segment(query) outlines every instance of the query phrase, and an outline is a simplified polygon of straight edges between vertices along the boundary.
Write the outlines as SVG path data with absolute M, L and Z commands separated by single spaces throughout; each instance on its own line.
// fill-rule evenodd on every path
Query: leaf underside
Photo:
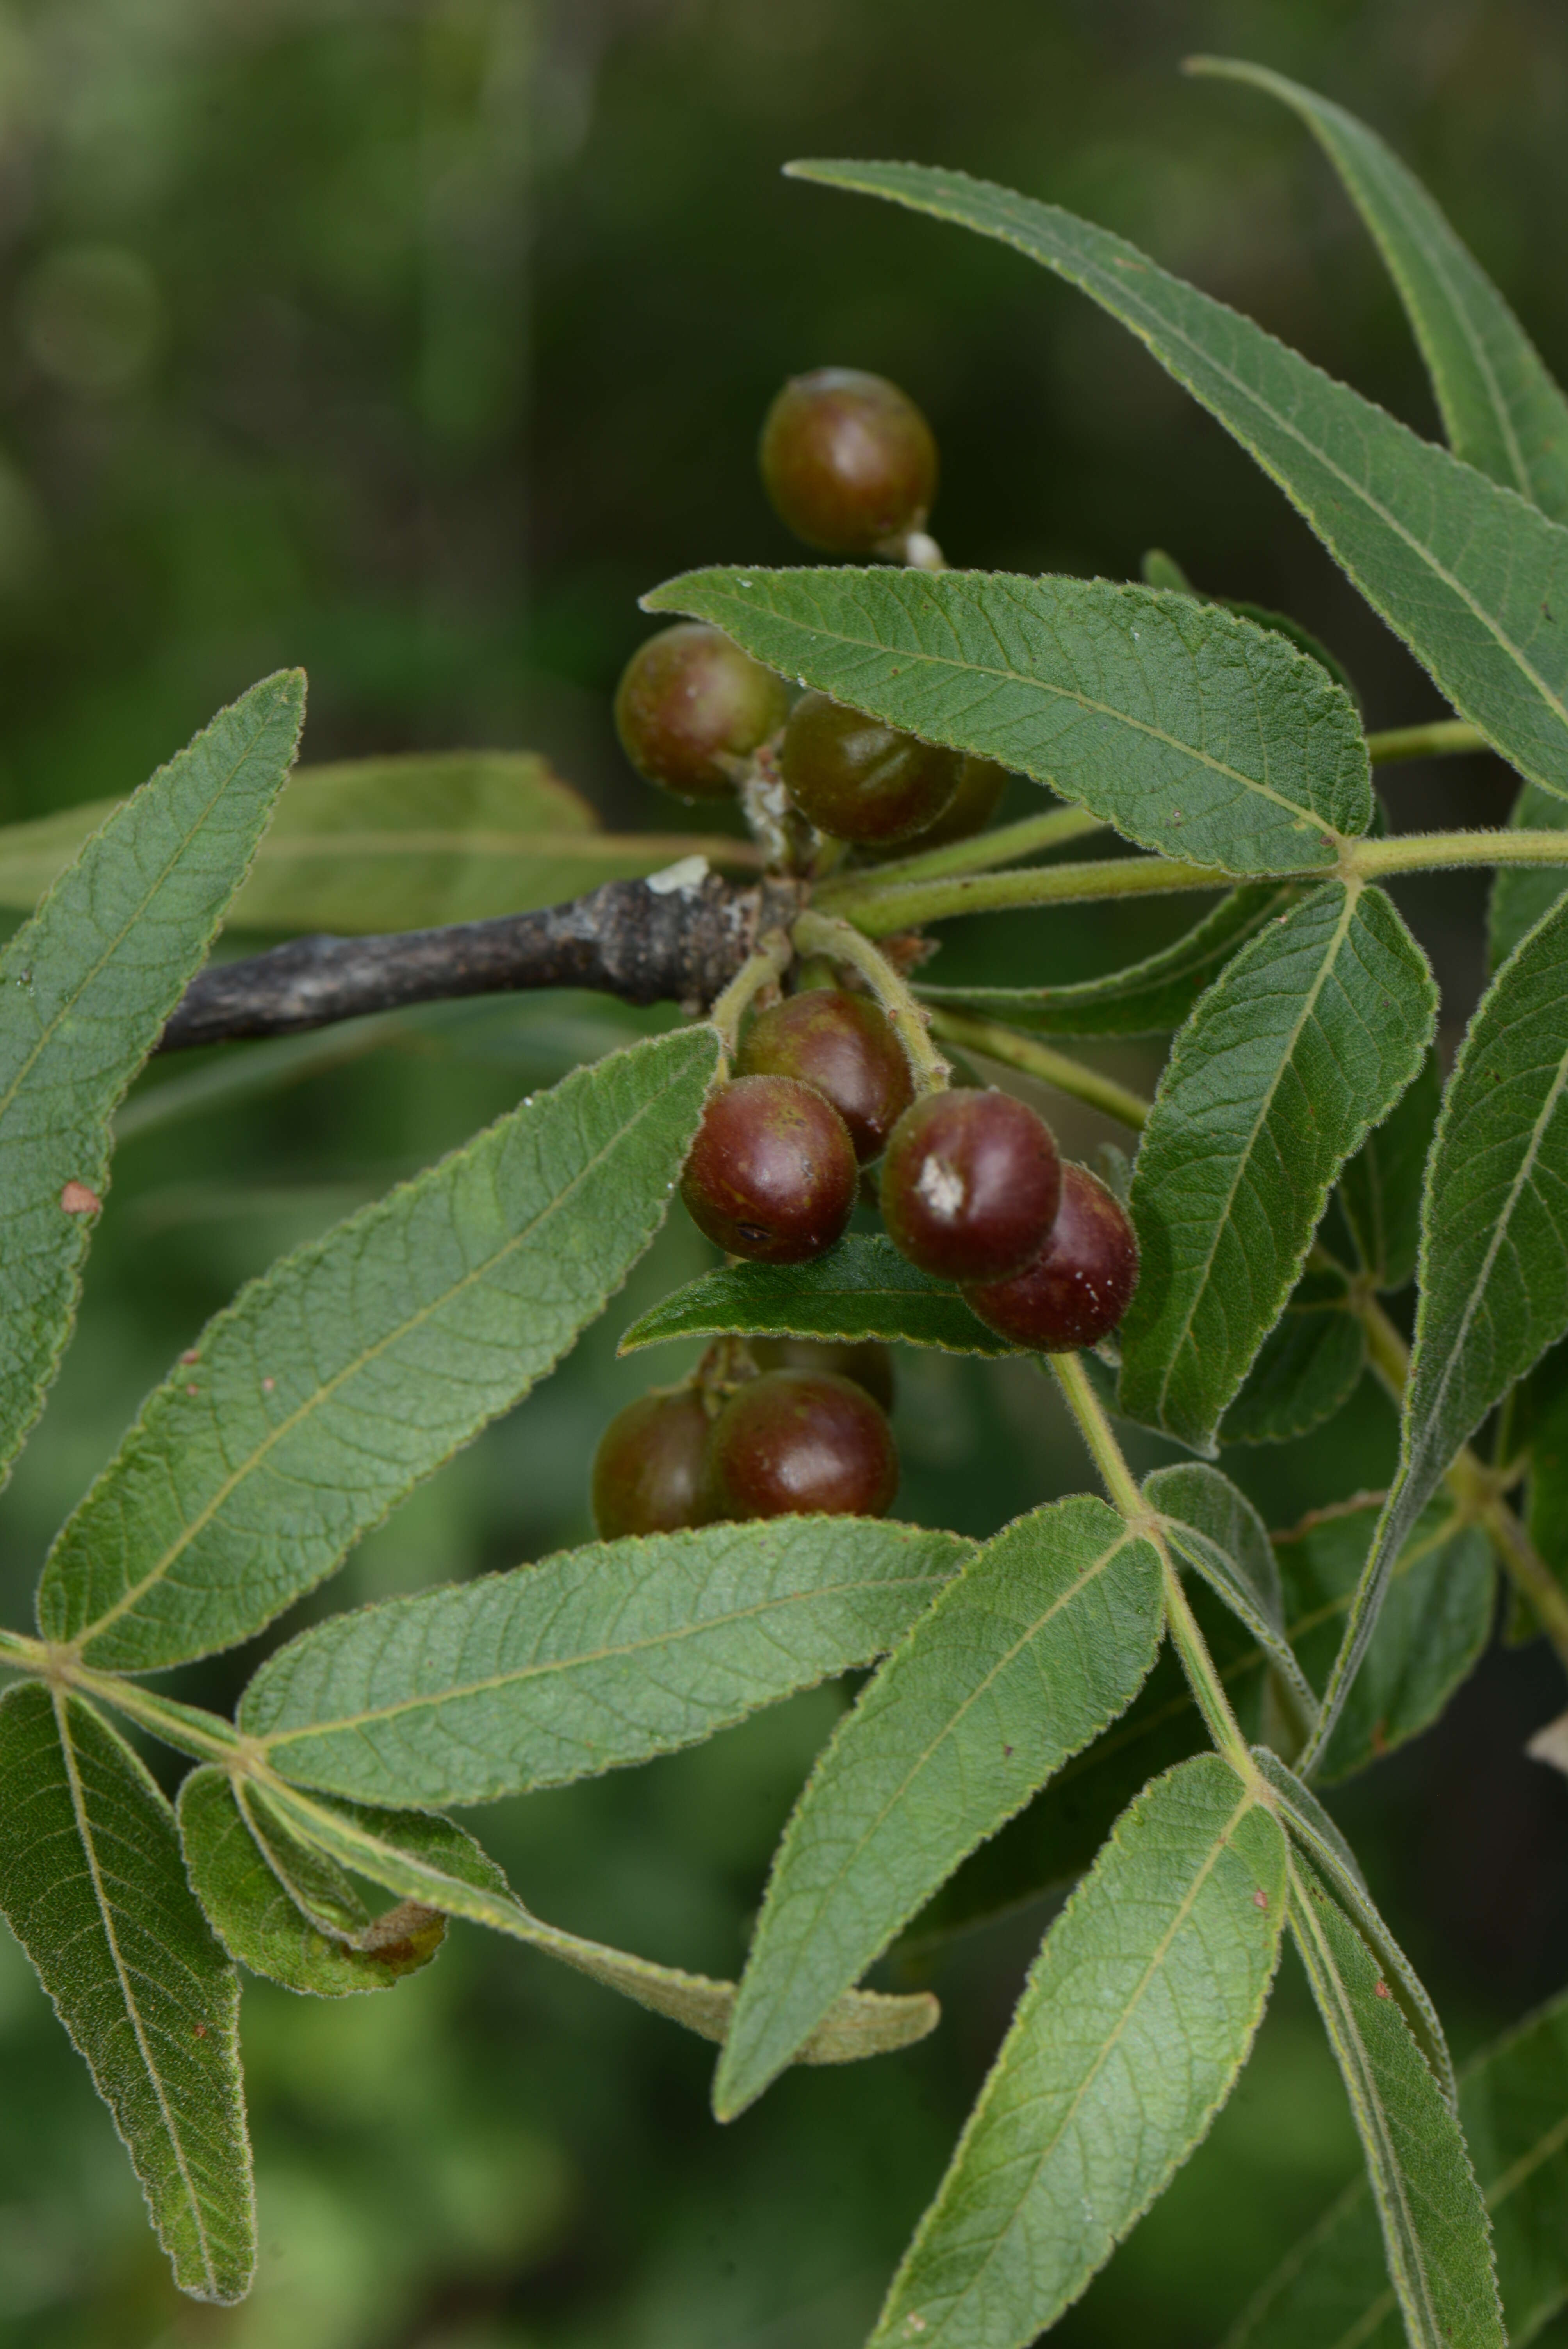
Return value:
M 114 813 L 0 955 L 0 988 L 5 1006 L 0 1045 L 0 1465 L 9 1466 L 42 1405 L 75 1319 L 82 1263 L 108 1182 L 113 1112 L 207 951 L 229 899 L 242 880 L 294 756 L 304 709 L 304 676 L 294 671 L 265 679 L 220 716 Z
M 38 1618 L 46 1638 L 79 1640 L 89 1662 L 105 1668 L 145 1671 L 243 1640 L 336 1568 L 353 1543 L 409 1490 L 551 1368 L 619 1286 L 657 1231 L 718 1060 L 715 1031 L 697 1026 L 645 1042 L 578 1072 L 246 1287 L 150 1399 L 119 1451 L 62 1530 L 44 1571 Z
M 920 2340 L 923 2349 L 1024 2349 L 1077 2297 L 1203 2135 L 1246 2056 L 1274 1972 L 1284 1913 L 1285 1843 L 1279 1826 L 1222 1761 L 1208 1754 L 1182 1764 L 1140 1795 L 1046 1938 L 1001 2054 L 969 2120 L 949 2170 L 895 2280 L 872 2340 L 877 2349 Z
M 789 1517 L 589 1546 L 514 1572 L 389 1601 L 307 1630 L 263 1665 L 241 1701 L 240 1727 L 264 1745 L 272 1767 L 290 1781 L 379 1803 L 459 1806 L 605 1771 L 696 1742 L 800 1689 L 870 1661 L 893 1645 L 974 1550 L 962 1537 L 867 1518 Z
M 646 609 L 684 611 L 717 625 L 768 664 L 916 736 L 991 757 L 1086 807 L 1147 848 L 1238 874 L 1319 870 L 1371 822 L 1372 797 L 1366 741 L 1350 698 L 1283 638 L 1188 596 L 1100 581 L 977 573 L 840 569 L 773 572 L 727 568 L 683 575 L 643 598 Z
M 1527 776 L 1568 796 L 1568 530 L 1414 432 L 1228 307 L 1166 273 L 1131 244 L 1068 212 L 956 172 L 907 164 L 813 161 L 788 166 L 793 175 L 880 197 L 992 236 L 1068 280 L 1125 325 L 1280 485 L 1359 590 L 1429 671 L 1447 698 Z
M 1507 2349 L 1487 2218 L 1460 2125 L 1421 2054 L 1377 1962 L 1314 1869 L 1300 1860 L 1292 1863 L 1291 1927 L 1343 2075 L 1362 2143 L 1381 2226 L 1388 2271 L 1413 2349 Z
M 817 1763 L 779 1846 L 714 2093 L 719 2116 L 730 2118 L 763 2091 L 839 1995 L 855 1982 L 942 1881 L 1131 1701 L 1152 1662 L 1163 1622 L 1159 1553 L 1101 1501 L 1084 1495 L 1037 1511 L 1005 1530 L 961 1571 L 869 1682 Z
M 1339 1170 L 1419 1071 L 1435 1020 L 1435 991 L 1424 956 L 1385 894 L 1336 882 L 1320 886 L 1243 948 L 1208 992 L 1178 1038 L 1161 1080 L 1135 1168 L 1130 1203 L 1143 1256 L 1140 1283 L 1122 1328 L 1121 1403 L 1130 1416 L 1199 1448 L 1212 1445 L 1215 1430 L 1291 1293 Z
M 92 2075 L 127 2147 L 180 2289 L 198 2298 L 231 2303 L 245 2294 L 255 2263 L 255 2215 L 238 2053 L 238 1982 L 186 1882 L 173 1815 L 145 1769 L 116 1733 L 81 1700 L 27 1682 L 0 1697 L 0 1903 Z

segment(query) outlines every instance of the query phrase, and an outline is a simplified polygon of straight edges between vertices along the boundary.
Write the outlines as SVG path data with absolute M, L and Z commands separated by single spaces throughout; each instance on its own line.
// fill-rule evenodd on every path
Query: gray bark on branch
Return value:
M 407 1005 L 465 996 L 552 988 L 595 988 L 640 1005 L 672 999 L 695 1015 L 707 1008 L 737 973 L 763 930 L 791 920 L 802 898 L 799 885 L 771 880 L 742 888 L 707 871 L 677 866 L 647 881 L 614 881 L 573 902 L 529 913 L 418 931 L 354 937 L 304 936 L 252 957 L 208 967 L 191 983 L 168 1022 L 158 1049 L 169 1051 L 237 1039 L 282 1036 Z

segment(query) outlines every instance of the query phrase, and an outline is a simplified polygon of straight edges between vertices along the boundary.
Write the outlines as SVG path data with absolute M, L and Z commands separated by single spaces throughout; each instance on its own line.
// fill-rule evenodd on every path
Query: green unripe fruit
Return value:
M 739 1387 L 714 1423 L 708 1453 L 707 1509 L 710 1518 L 740 1520 L 818 1513 L 882 1516 L 892 1505 L 898 1486 L 898 1458 L 892 1430 L 882 1412 L 857 1384 L 837 1376 L 780 1371 L 767 1373 Z
M 833 1342 L 794 1337 L 752 1338 L 746 1342 L 759 1371 L 786 1370 L 845 1378 L 861 1387 L 885 1413 L 892 1411 L 896 1392 L 893 1360 L 889 1348 L 879 1341 Z
M 984 830 L 993 820 L 1010 780 L 1010 771 L 995 761 L 969 754 L 964 760 L 959 783 L 954 797 L 934 824 L 907 844 L 904 853 L 914 854 L 969 838 Z
M 780 769 L 795 803 L 820 831 L 852 843 L 872 846 L 905 841 L 925 831 L 945 812 L 959 787 L 962 754 L 922 740 L 836 702 L 820 691 L 803 693 L 789 715 L 779 751 Z
M 592 1475 L 592 1511 L 596 1530 L 603 1539 L 678 1530 L 702 1522 L 701 1510 L 710 1421 L 699 1395 L 687 1388 L 674 1393 L 644 1395 L 624 1409 L 605 1427 L 595 1454 Z
M 791 379 L 776 397 L 765 420 L 759 451 L 763 481 L 770 502 L 784 523 L 810 545 L 839 554 L 868 554 L 891 546 L 923 523 L 935 495 L 938 450 L 922 411 L 896 386 L 877 375 L 830 367 Z
M 812 1086 L 830 1102 L 843 1120 L 861 1164 L 879 1156 L 892 1127 L 913 1098 L 913 1081 L 903 1051 L 886 1015 L 871 999 L 824 987 L 786 998 L 756 1017 L 736 1061 L 739 1074 L 787 1075 Z
M 743 652 L 721 631 L 706 624 L 687 622 L 666 627 L 640 647 L 623 672 L 614 704 L 618 738 L 632 765 L 646 779 L 687 800 L 733 797 L 738 767 L 783 723 L 789 705 L 782 678 Z

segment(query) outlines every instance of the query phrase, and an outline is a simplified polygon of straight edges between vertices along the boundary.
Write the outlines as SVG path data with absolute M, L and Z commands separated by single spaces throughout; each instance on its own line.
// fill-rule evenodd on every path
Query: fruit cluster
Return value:
M 900 1480 L 896 1447 L 886 1413 L 892 1392 L 891 1359 L 881 1345 L 833 1347 L 784 1340 L 717 1346 L 688 1384 L 643 1396 L 616 1416 L 601 1439 L 593 1463 L 592 1494 L 594 1522 L 602 1538 L 673 1531 L 701 1524 L 798 1514 L 882 1516 L 891 1507 Z
M 1061 1164 L 1051 1131 L 1027 1105 L 995 1090 L 934 1088 L 931 1070 L 913 1071 L 894 1024 L 874 995 L 820 981 L 800 985 L 755 1012 L 733 1055 L 733 1073 L 711 1098 L 685 1168 L 681 1195 L 702 1232 L 731 1255 L 765 1264 L 799 1264 L 820 1255 L 843 1236 L 872 1163 L 882 1161 L 874 1195 L 893 1245 L 924 1274 L 958 1284 L 976 1316 L 1018 1348 L 1057 1352 L 1096 1344 L 1121 1320 L 1139 1277 L 1136 1238 L 1119 1201 L 1084 1167 Z M 616 725 L 630 760 L 646 778 L 687 799 L 734 794 L 761 770 L 781 778 L 795 809 L 824 841 L 873 857 L 962 840 L 991 822 L 1007 778 L 996 764 L 925 742 L 809 689 L 791 701 L 784 681 L 706 625 L 680 624 L 653 636 L 627 665 L 615 698 Z M 722 1519 L 805 1511 L 881 1515 L 892 1503 L 899 1472 L 885 1402 L 836 1349 L 771 1361 L 765 1348 L 727 1341 L 685 1388 L 645 1396 L 611 1423 L 595 1458 L 593 1506 L 601 1534 L 644 1533 Z M 936 449 L 923 417 L 894 385 L 851 370 L 824 369 L 789 383 L 769 409 L 760 446 L 764 481 L 779 515 L 810 543 L 835 553 L 940 564 L 923 527 L 936 482 Z

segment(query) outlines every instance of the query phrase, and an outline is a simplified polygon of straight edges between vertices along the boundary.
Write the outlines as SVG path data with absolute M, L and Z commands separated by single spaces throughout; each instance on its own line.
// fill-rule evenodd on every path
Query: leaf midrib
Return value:
M 1309 1930 L 1325 1981 L 1332 1986 L 1342 2043 L 1354 2062 L 1359 2088 L 1359 2102 L 1377 2135 L 1387 2201 L 1397 2213 L 1402 2254 L 1411 2301 L 1419 2300 L 1415 2313 L 1420 2317 L 1429 2349 L 1446 2349 L 1446 2338 L 1434 2308 L 1418 2233 L 1408 2203 L 1404 2171 L 1394 2147 L 1391 2128 L 1378 2087 L 1375 2068 L 1359 2027 L 1354 2005 L 1312 1903 L 1310 1890 L 1302 1882 L 1294 1862 L 1290 1863 L 1296 1916 Z
M 872 1593 L 914 1590 L 943 1585 L 946 1578 L 928 1573 L 892 1578 L 868 1578 L 853 1582 L 840 1581 L 804 1591 L 792 1591 L 718 1615 L 679 1623 L 672 1630 L 621 1644 L 530 1664 L 362 1712 L 261 1735 L 253 1742 L 267 1754 L 290 1743 L 342 1735 L 377 1723 L 440 1708 L 548 1675 L 567 1674 L 652 1651 L 677 1648 L 681 1641 L 759 1619 L 784 1608 Z
M 1280 1088 L 1307 1025 L 1313 1019 L 1331 968 L 1336 964 L 1358 906 L 1363 885 L 1354 880 L 1342 884 L 1346 901 L 1322 957 L 1317 974 L 1298 1006 L 1296 1019 L 1287 1032 L 1272 1078 L 1263 1096 L 1243 1147 L 1236 1153 L 1235 1168 L 1221 1211 L 1212 1220 L 1212 1238 L 1191 1289 L 1191 1300 L 1178 1329 L 1169 1342 L 1165 1372 L 1159 1390 L 1158 1409 L 1163 1421 L 1171 1386 L 1190 1342 L 1198 1309 L 1207 1296 L 1219 1248 L 1228 1231 L 1232 1209 Z
M 198 819 L 181 835 L 166 862 L 156 873 L 121 928 L 114 935 L 97 961 L 81 977 L 74 990 L 64 998 L 40 1033 L 34 1050 L 0 1097 L 0 1122 L 6 1116 L 18 1091 L 57 1031 L 142 916 L 167 878 L 207 825 L 232 781 L 253 751 L 256 739 L 277 711 L 270 707 L 251 738 L 217 786 Z
M 1137 2009 L 1163 1964 L 1178 1934 L 1184 1929 L 1203 1889 L 1242 1819 L 1259 1805 L 1249 1789 L 1217 1835 L 1143 1971 L 1126 2000 L 1112 2032 L 1108 2035 L 1053 2133 L 1013 2200 L 1011 2214 L 996 2230 L 985 2256 L 963 2289 L 948 2303 L 940 2321 L 944 2328 L 954 2312 L 975 2292 L 1017 2220 L 1017 2216 L 1113 2052 L 1119 2044 Z M 955 2168 L 997 2091 L 1000 2071 L 993 2073 L 975 2106 L 954 2158 Z M 934 2204 L 911 2251 L 911 2266 L 938 2206 Z
M 828 1901 L 836 1894 L 845 1877 L 939 1749 L 956 1733 L 970 1711 L 1025 1650 L 1039 1638 L 1055 1617 L 1110 1568 L 1125 1549 L 1140 1546 L 1152 1547 L 1123 1526 L 1106 1549 L 1036 1619 L 950 1713 L 940 1729 L 914 1758 L 873 1819 L 869 1822 L 831 1878 L 816 1894 L 806 1931 L 808 1940 Z M 781 2005 L 798 1974 L 801 1960 L 798 1951 L 774 1996 L 775 2007 Z M 950 1587 L 957 1597 L 962 1596 L 965 1569 Z M 1011 1806 L 1015 1812 L 1030 1797 L 1026 1788 Z
M 500 1248 L 316 1389 L 305 1402 L 270 1430 L 266 1438 L 223 1482 L 213 1495 L 141 1580 L 126 1590 L 108 1610 L 75 1635 L 74 1644 L 84 1655 L 88 1646 L 160 1581 L 239 1486 L 263 1464 L 276 1445 L 371 1363 L 478 1282 L 487 1278 L 569 1202 L 574 1192 L 663 1102 L 663 1092 L 645 1102 L 540 1213 Z
M 1125 711 L 1097 701 L 1085 693 L 1008 668 L 995 668 L 978 661 L 960 660 L 921 648 L 905 656 L 904 648 L 853 636 L 840 628 L 803 623 L 772 606 L 770 616 L 789 627 L 808 628 L 820 637 L 849 649 L 898 657 L 960 675 L 1021 686 L 1078 707 L 1084 714 L 1109 719 L 1151 740 L 1269 802 L 1292 819 L 1294 830 L 1317 832 L 1336 853 L 1348 845 L 1347 839 L 1313 808 L 1290 800 L 1265 782 L 1227 764 L 1211 753 Z M 736 600 L 736 610 L 756 611 L 759 606 Z
M 1480 606 L 1464 585 L 1391 513 L 1371 493 L 1367 487 L 1344 471 L 1324 450 L 1309 440 L 1259 392 L 1245 384 L 1218 359 L 1206 352 L 1180 325 L 1167 321 L 1152 305 L 1137 305 L 1130 287 L 1127 292 L 1126 308 L 1129 312 L 1140 305 L 1144 322 L 1140 326 L 1127 319 L 1130 331 L 1150 347 L 1161 334 L 1171 337 L 1232 388 L 1238 398 L 1262 412 L 1284 436 L 1294 440 L 1312 461 L 1321 466 L 1325 471 L 1381 522 L 1470 612 L 1532 686 L 1568 734 L 1568 708 L 1540 675 L 1519 647 L 1504 634 L 1499 623 Z M 1213 303 L 1213 306 L 1257 334 L 1264 343 L 1284 350 L 1287 347 L 1222 303 L 1188 285 L 1132 247 L 1140 269 L 1156 274 L 1181 295 L 1195 295 L 1200 301 Z M 1103 263 L 1079 260 L 1061 272 L 1071 283 L 1077 271 L 1105 284 L 1108 291 L 1120 291 L 1116 282 L 1109 279 Z M 1038 260 L 1038 254 L 1031 249 L 1028 228 L 1021 224 L 1012 235 L 1004 234 L 999 241 L 1011 243 L 1026 257 Z M 1274 465 L 1256 449 L 1252 451 L 1295 505 L 1302 503 L 1294 491 L 1281 478 Z M 1289 356 L 1339 392 L 1346 392 L 1350 388 L 1339 385 L 1299 354 L 1292 352 Z M 1368 585 L 1362 585 L 1362 591 L 1384 617 L 1388 617 L 1385 607 Z M 1182 377 L 1173 367 L 1170 370 L 1201 398 L 1192 377 Z M 1528 509 L 1549 529 L 1559 528 L 1532 505 Z M 851 181 L 847 184 L 861 186 L 863 192 L 881 193 L 875 183 L 857 183 Z M 1490 484 L 1504 495 L 1518 495 L 1502 485 Z M 940 210 L 934 204 L 917 206 L 942 217 Z M 1053 213 L 1058 208 L 1041 205 L 1038 209 Z M 1121 305 L 1107 305 L 1115 314 Z M 1463 460 L 1452 459 L 1454 464 L 1462 464 Z M 1006 197 L 1011 191 L 997 191 Z M 1474 717 L 1473 709 L 1464 714 Z M 1433 450 L 1435 455 L 1448 453 Z
M 67 1719 L 67 1700 L 61 1689 L 51 1690 L 51 1699 L 74 1816 L 105 1939 L 144 2071 L 152 2088 L 175 2161 L 199 2246 L 204 2281 L 214 2296 L 221 2291 L 221 2282 L 209 2240 L 201 2201 L 188 2164 L 181 2137 L 157 2065 L 153 2062 L 128 1968 L 123 1959 L 88 1818 Z

